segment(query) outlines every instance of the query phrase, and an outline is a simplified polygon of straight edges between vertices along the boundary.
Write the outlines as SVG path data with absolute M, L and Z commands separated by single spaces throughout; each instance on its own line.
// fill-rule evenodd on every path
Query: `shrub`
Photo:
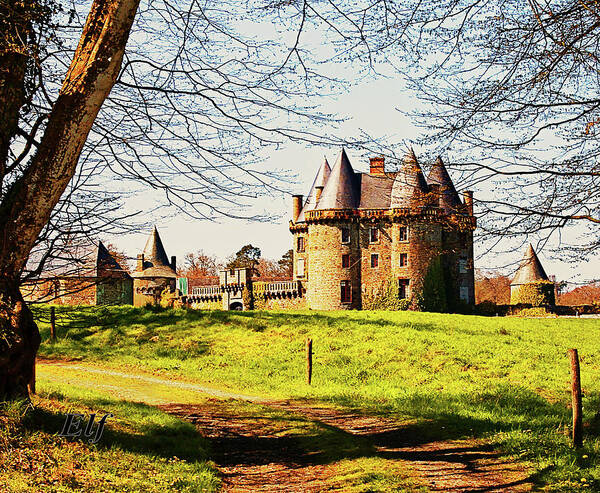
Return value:
M 391 310 L 395 311 L 408 309 L 410 303 L 408 299 L 400 299 L 398 281 L 394 279 L 390 279 L 381 283 L 380 286 L 370 292 L 366 291 L 362 292 L 362 307 L 366 310 Z
M 555 306 L 555 288 L 554 283 L 547 281 L 538 281 L 526 284 L 520 286 L 511 293 L 511 304 L 528 304 L 537 307 L 545 305 Z
M 168 287 L 161 292 L 161 296 L 160 305 L 164 308 L 178 308 L 182 307 L 182 304 L 178 290 L 173 291 Z
M 245 285 L 242 291 L 242 298 L 244 306 L 244 309 L 248 310 L 252 310 L 255 308 L 254 305 L 254 300 L 252 291 L 246 286 Z

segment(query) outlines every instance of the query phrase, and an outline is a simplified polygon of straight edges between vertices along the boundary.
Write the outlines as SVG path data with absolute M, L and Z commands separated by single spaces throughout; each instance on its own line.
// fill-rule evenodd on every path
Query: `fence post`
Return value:
M 306 340 L 306 383 L 311 386 L 312 374 L 312 339 L 308 338 Z
M 31 379 L 28 385 L 28 392 L 31 394 L 36 394 L 36 359 L 34 358 L 32 373 Z
M 50 337 L 52 341 L 56 341 L 56 327 L 55 306 L 51 306 L 50 317 Z
M 569 349 L 568 352 L 570 357 L 571 369 L 572 395 L 572 404 L 573 426 L 572 433 L 573 445 L 576 447 L 582 447 L 583 443 L 582 426 L 582 405 L 581 394 L 580 371 L 578 353 L 577 349 Z

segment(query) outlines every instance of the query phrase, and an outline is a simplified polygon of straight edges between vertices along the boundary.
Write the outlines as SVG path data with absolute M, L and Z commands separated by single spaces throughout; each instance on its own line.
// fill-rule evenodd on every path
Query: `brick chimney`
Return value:
M 474 212 L 473 205 L 473 192 L 471 191 L 464 191 L 463 194 L 464 199 L 464 203 L 467 209 L 468 213 L 468 214 L 472 216 Z
M 138 254 L 137 256 L 137 260 L 136 271 L 139 272 L 143 271 L 144 269 L 143 264 L 144 266 L 144 254 Z
M 317 204 L 320 199 L 321 195 L 324 188 L 323 186 L 316 186 L 315 189 L 315 193 L 316 202 Z
M 293 212 L 292 216 L 293 222 L 296 222 L 299 216 L 302 209 L 303 195 L 293 195 Z
M 385 173 L 385 166 L 384 162 L 385 158 L 381 156 L 379 157 L 370 158 L 370 174 L 375 175 L 384 175 Z

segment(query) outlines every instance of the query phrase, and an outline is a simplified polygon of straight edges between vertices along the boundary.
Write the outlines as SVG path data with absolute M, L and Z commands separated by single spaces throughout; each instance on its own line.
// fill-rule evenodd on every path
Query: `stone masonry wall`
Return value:
M 349 221 L 341 221 L 325 224 L 309 224 L 309 238 L 307 247 L 310 264 L 308 272 L 308 282 L 307 297 L 310 308 L 327 310 L 338 309 L 360 308 L 361 301 L 360 242 L 360 231 L 357 223 Z M 343 279 L 352 282 L 352 303 L 341 303 L 341 292 L 340 283 Z M 348 227 L 350 231 L 350 241 L 347 245 L 341 242 L 341 227 Z M 350 254 L 350 268 L 342 268 L 342 254 Z
M 380 287 L 384 282 L 389 280 L 391 276 L 392 250 L 392 226 L 391 222 L 368 222 L 360 224 L 361 266 L 361 290 L 366 290 L 371 291 Z M 370 240 L 371 228 L 378 230 L 378 240 L 372 243 Z M 378 267 L 371 267 L 371 255 L 378 255 Z

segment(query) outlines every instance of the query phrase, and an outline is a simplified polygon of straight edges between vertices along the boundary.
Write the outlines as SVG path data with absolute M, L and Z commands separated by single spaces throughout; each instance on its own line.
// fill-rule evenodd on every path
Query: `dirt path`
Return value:
M 165 411 L 194 423 L 201 434 L 211 441 L 214 460 L 222 473 L 225 491 L 304 492 L 346 489 L 338 480 L 338 464 L 344 460 L 375 459 L 391 476 L 407 471 L 411 481 L 404 484 L 423 485 L 425 490 L 454 492 L 531 491 L 531 481 L 522 465 L 509 462 L 491 450 L 482 442 L 474 440 L 431 441 L 423 443 L 400 421 L 301 402 L 280 401 L 224 391 L 200 385 L 138 373 L 133 374 L 101 368 L 82 363 L 71 363 L 43 360 L 38 363 L 38 375 L 108 392 L 114 396 L 155 405 Z M 168 398 L 169 388 L 198 393 L 198 402 L 174 402 Z M 158 386 L 167 390 L 160 395 L 155 391 Z

